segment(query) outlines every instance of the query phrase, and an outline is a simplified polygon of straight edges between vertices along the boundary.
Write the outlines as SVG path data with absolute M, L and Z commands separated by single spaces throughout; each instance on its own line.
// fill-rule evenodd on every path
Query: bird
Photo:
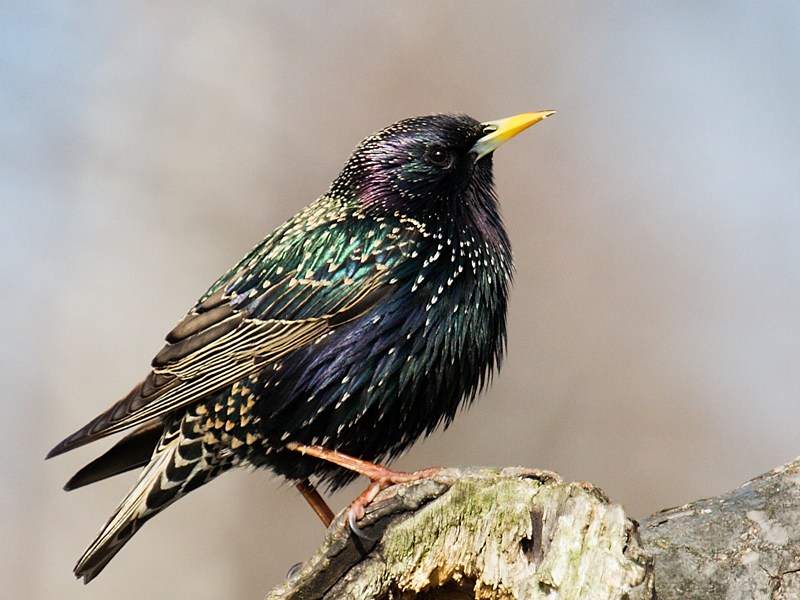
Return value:
M 68 491 L 140 467 L 139 477 L 75 566 L 74 574 L 88 584 L 146 521 L 177 500 L 233 467 L 265 468 L 295 484 L 327 526 L 334 516 L 315 488 L 339 489 L 363 473 L 373 482 L 355 502 L 352 512 L 358 519 L 380 488 L 425 475 L 426 471 L 403 475 L 377 463 L 395 458 L 420 438 L 450 424 L 461 407 L 470 405 L 501 365 L 507 338 L 506 312 L 513 272 L 511 248 L 493 185 L 492 153 L 507 140 L 556 111 L 538 111 L 483 123 L 464 114 L 437 114 L 403 119 L 362 140 L 326 192 L 264 239 L 211 286 L 168 334 L 146 377 L 118 402 L 52 448 L 47 459 L 124 430 L 132 430 L 108 450 L 76 473 L 64 487 Z

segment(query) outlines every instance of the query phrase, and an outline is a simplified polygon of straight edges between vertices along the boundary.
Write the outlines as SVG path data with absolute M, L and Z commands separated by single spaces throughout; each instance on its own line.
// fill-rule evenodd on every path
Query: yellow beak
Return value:
M 493 151 L 498 147 L 522 131 L 553 114 L 557 111 L 547 110 L 538 112 L 526 113 L 498 120 L 482 123 L 486 135 L 480 138 L 470 150 L 475 156 L 476 161 Z

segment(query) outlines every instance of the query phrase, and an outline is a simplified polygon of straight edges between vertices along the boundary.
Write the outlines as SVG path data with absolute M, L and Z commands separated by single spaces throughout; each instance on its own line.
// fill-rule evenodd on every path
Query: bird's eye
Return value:
M 438 145 L 430 147 L 426 154 L 426 158 L 429 163 L 440 168 L 447 168 L 452 164 L 453 158 L 452 152 L 448 149 Z

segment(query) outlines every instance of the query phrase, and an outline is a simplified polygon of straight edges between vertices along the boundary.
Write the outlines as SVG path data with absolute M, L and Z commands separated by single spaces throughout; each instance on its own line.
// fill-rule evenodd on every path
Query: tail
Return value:
M 164 434 L 165 424 L 163 419 L 154 419 L 125 436 L 110 449 L 75 473 L 65 485 L 64 490 L 69 491 L 130 470 L 143 467 L 149 463 Z
M 74 568 L 75 575 L 87 583 L 97 576 L 146 521 L 190 491 L 206 483 L 226 469 L 231 464 L 220 462 L 216 456 L 208 454 L 203 445 L 202 437 L 184 437 L 182 430 L 191 430 L 193 423 L 188 423 L 189 418 L 185 417 L 176 423 L 173 431 L 167 430 L 155 450 L 150 461 L 143 470 L 137 482 L 122 501 L 101 531 L 87 549 Z

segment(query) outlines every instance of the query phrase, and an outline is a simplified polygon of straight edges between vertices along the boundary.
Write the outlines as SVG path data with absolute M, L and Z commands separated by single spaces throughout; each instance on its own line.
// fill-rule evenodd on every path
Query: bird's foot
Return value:
M 442 467 L 434 467 L 412 472 L 395 471 L 381 465 L 351 456 L 337 451 L 314 445 L 306 445 L 295 442 L 290 442 L 285 446 L 291 450 L 323 460 L 327 461 L 360 474 L 371 480 L 370 484 L 350 505 L 348 513 L 348 523 L 352 531 L 357 535 L 365 539 L 371 539 L 357 526 L 357 522 L 363 518 L 367 507 L 381 491 L 395 484 L 413 482 L 433 476 L 440 471 Z M 304 497 L 311 503 L 307 495 L 303 493 Z M 312 502 L 312 508 L 316 509 Z
M 367 462 L 373 476 L 380 474 L 379 478 L 374 478 L 370 475 L 363 473 L 372 480 L 369 486 L 350 504 L 348 512 L 348 524 L 352 532 L 358 537 L 371 541 L 376 541 L 376 539 L 366 534 L 357 524 L 365 515 L 367 507 L 381 491 L 395 484 L 413 482 L 433 476 L 440 471 L 442 467 L 434 467 L 412 472 L 406 472 L 394 471 L 383 466 Z

